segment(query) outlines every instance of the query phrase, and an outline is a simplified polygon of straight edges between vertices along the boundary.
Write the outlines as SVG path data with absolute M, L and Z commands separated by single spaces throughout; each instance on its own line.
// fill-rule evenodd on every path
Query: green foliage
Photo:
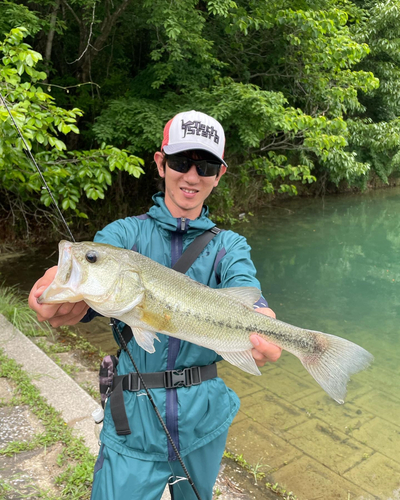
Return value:
M 349 129 L 351 134 L 350 143 L 360 152 L 360 156 L 367 157 L 371 162 L 377 175 L 383 182 L 387 183 L 389 175 L 400 170 L 400 119 L 396 119 L 389 122 L 383 122 L 375 123 L 370 119 L 367 118 L 362 120 L 355 120 L 349 121 Z
M 0 4 L 0 37 L 1 39 L 12 29 L 23 25 L 31 34 L 36 34 L 41 28 L 43 24 L 35 12 L 31 11 L 27 6 L 8 0 L 3 0 Z
M 235 182 L 239 181 L 245 185 L 258 176 L 263 179 L 263 192 L 268 193 L 278 193 L 297 194 L 296 182 L 310 183 L 316 180 L 311 173 L 316 161 L 327 169 L 336 183 L 345 178 L 350 181 L 368 171 L 369 166 L 356 161 L 354 153 L 346 150 L 349 133 L 345 119 L 340 117 L 312 116 L 290 106 L 282 93 L 262 90 L 257 85 L 237 83 L 227 77 L 206 91 L 196 90 L 179 98 L 184 110 L 194 108 L 209 113 L 222 122 L 226 132 L 229 146 L 227 160 L 230 165 L 228 175 L 233 174 Z M 99 118 L 93 129 L 99 140 L 107 140 L 117 144 L 129 142 L 135 150 L 158 150 L 161 140 L 162 124 L 179 109 L 176 104 L 177 98 L 169 93 L 155 105 L 146 99 L 131 97 L 111 102 L 108 108 Z
M 379 78 L 380 86 L 360 98 L 364 111 L 361 116 L 347 120 L 350 132 L 349 146 L 358 154 L 358 158 L 362 161 L 370 163 L 377 176 L 384 182 L 388 182 L 389 176 L 399 172 L 400 143 L 399 126 L 400 104 L 400 59 L 399 55 L 400 25 L 400 1 L 380 2 L 370 0 L 363 3 L 364 15 L 358 24 L 354 26 L 353 32 L 356 39 L 368 44 L 370 51 L 368 55 L 359 65 L 360 69 L 374 72 L 375 76 Z
M 379 78 L 381 85 L 375 92 L 371 93 L 370 98 L 375 99 L 374 111 L 380 119 L 386 120 L 396 118 L 400 112 L 400 84 L 399 80 L 400 72 L 400 51 L 400 27 L 399 23 L 400 15 L 400 1 L 394 0 L 389 2 L 368 1 L 365 5 L 366 18 L 363 23 L 359 25 L 355 31 L 356 36 L 367 43 L 370 48 L 370 55 L 363 62 L 363 67 L 372 71 Z
M 183 110 L 196 109 L 212 114 L 221 121 L 227 132 L 226 157 L 230 166 L 223 196 L 228 197 L 217 206 L 239 208 L 240 201 L 227 191 L 241 193 L 256 186 L 261 198 L 268 199 L 276 193 L 294 194 L 320 177 L 335 183 L 364 184 L 372 169 L 384 180 L 397 169 L 399 146 L 396 140 L 400 101 L 399 32 L 400 1 L 386 2 L 352 0 L 273 0 L 261 3 L 254 0 L 207 0 L 201 4 L 192 0 L 116 1 L 111 5 L 83 0 L 71 3 L 61 16 L 56 4 L 43 1 L 35 4 L 37 11 L 27 14 L 29 5 L 17 7 L 27 20 L 35 47 L 52 48 L 51 61 L 46 61 L 47 83 L 43 86 L 35 72 L 43 64 L 33 50 L 22 44 L 21 59 L 3 65 L 1 71 L 16 70 L 18 91 L 9 92 L 8 97 L 31 145 L 44 167 L 45 173 L 60 205 L 82 216 L 81 199 L 105 199 L 106 190 L 113 182 L 113 168 L 129 172 L 134 180 L 143 173 L 142 164 L 135 154 L 149 159 L 160 146 L 163 126 L 174 114 Z M 9 128 L 10 139 L 18 146 L 14 154 L 7 150 L 10 165 L 19 165 L 7 174 L 7 189 L 30 200 L 38 191 L 40 182 L 21 153 L 21 146 Z M 10 3 L 6 3 L 6 25 L 13 26 L 18 16 Z M 65 109 L 56 108 L 49 94 L 49 89 Z M 41 123 L 31 120 L 31 107 L 23 108 L 27 100 Z M 64 144 L 75 144 L 72 153 L 63 148 Z M 76 134 L 79 121 L 80 138 L 68 139 Z M 377 131 L 382 141 L 370 140 Z M 43 193 L 42 202 L 49 204 L 50 198 Z M 93 143 L 115 145 L 97 148 Z M 33 176 L 30 184 L 21 179 Z M 243 189 L 232 189 L 239 182 Z M 36 34 L 37 25 L 44 28 Z
M 369 53 L 368 44 L 356 42 L 349 26 L 349 20 L 359 19 L 363 13 L 352 4 L 332 1 L 315 3 L 313 7 L 291 2 L 273 2 L 263 3 L 249 1 L 239 4 L 224 4 L 227 8 L 212 13 L 202 10 L 188 13 L 191 8 L 185 1 L 185 14 L 168 12 L 167 16 L 174 16 L 175 31 L 164 31 L 163 57 L 171 69 L 170 73 L 165 73 L 161 84 L 147 66 L 148 85 L 161 89 L 158 96 L 141 95 L 140 87 L 135 87 L 135 92 L 110 102 L 93 127 L 93 131 L 98 140 L 104 140 L 120 145 L 130 144 L 134 151 L 149 152 L 159 148 L 162 126 L 174 114 L 185 109 L 197 109 L 209 113 L 222 122 L 227 134 L 227 158 L 231 183 L 241 182 L 245 187 L 262 179 L 261 192 L 296 194 L 298 183 L 309 184 L 317 179 L 311 171 L 316 167 L 327 172 L 330 179 L 336 183 L 345 180 L 350 183 L 368 174 L 370 162 L 357 160 L 356 150 L 349 148 L 350 132 L 347 125 L 347 115 L 365 111 L 357 94 L 370 92 L 377 88 L 379 82 L 370 71 L 353 70 Z M 187 44 L 195 43 L 204 58 L 210 52 L 214 58 L 211 66 L 201 66 L 201 72 L 210 76 L 207 86 L 201 79 L 192 78 L 188 88 L 185 72 L 190 65 L 189 76 L 194 77 L 198 61 L 191 53 L 193 46 L 187 47 L 187 62 L 182 62 L 171 45 L 164 40 L 183 37 L 186 24 L 194 15 L 200 19 L 194 37 L 186 40 Z M 179 93 L 169 91 L 179 84 Z M 172 64 L 175 59 L 180 62 L 179 67 Z
M 55 106 L 53 97 L 44 91 L 41 82 L 48 75 L 37 70 L 36 65 L 41 59 L 41 55 L 30 48 L 22 39 L 28 34 L 26 28 L 14 28 L 0 45 L 1 60 L 0 67 L 0 88 L 15 121 L 22 132 L 28 148 L 34 152 L 43 172 L 44 177 L 57 201 L 64 210 L 71 209 L 80 217 L 88 216 L 79 210 L 79 203 L 83 195 L 92 200 L 103 199 L 106 191 L 112 182 L 112 173 L 116 170 L 126 171 L 137 179 L 143 172 L 143 160 L 133 155 L 129 151 L 104 144 L 100 148 L 87 151 L 68 151 L 61 137 L 72 133 L 78 134 L 77 120 L 84 113 L 76 108 L 68 110 Z M 1 105 L 0 110 L 0 175 L 2 182 L 2 188 L 27 201 L 41 193 L 40 199 L 45 206 L 51 205 L 51 199 L 47 192 L 42 191 L 42 183 L 39 174 L 25 154 L 25 146 L 9 117 L 7 110 Z

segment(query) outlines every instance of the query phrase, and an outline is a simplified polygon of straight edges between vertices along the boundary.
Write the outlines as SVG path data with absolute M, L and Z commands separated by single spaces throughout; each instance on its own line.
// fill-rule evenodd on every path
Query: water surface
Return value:
M 279 319 L 307 328 L 329 332 L 359 342 L 376 356 L 378 364 L 389 365 L 391 352 L 399 353 L 400 341 L 400 188 L 372 192 L 364 195 L 345 195 L 320 199 L 309 199 L 293 200 L 281 207 L 271 208 L 251 219 L 251 223 L 237 228 L 247 239 L 252 248 L 252 257 L 256 266 L 264 295 Z M 395 363 L 391 366 L 396 370 L 400 367 Z
M 324 394 L 293 356 L 285 353 L 278 362 L 263 369 L 263 377 L 249 378 L 244 385 L 230 367 L 224 368 L 225 379 L 241 396 L 241 411 L 231 430 L 228 445 L 238 453 L 241 449 L 253 464 L 266 463 L 265 472 L 273 471 L 274 480 L 283 483 L 297 494 L 300 499 L 336 498 L 396 500 L 400 496 L 400 190 L 396 188 L 359 195 L 344 195 L 319 199 L 296 199 L 264 211 L 251 219 L 250 223 L 235 228 L 248 238 L 264 295 L 279 319 L 302 327 L 338 335 L 361 345 L 374 355 L 375 360 L 371 368 L 354 376 L 349 386 L 345 405 L 339 405 Z

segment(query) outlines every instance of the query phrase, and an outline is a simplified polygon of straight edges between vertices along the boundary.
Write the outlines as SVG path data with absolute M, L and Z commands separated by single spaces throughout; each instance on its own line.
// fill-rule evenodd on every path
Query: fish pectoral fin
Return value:
M 154 344 L 154 340 L 160 341 L 156 334 L 156 333 L 150 331 L 143 328 L 135 327 L 131 327 L 133 335 L 138 345 L 148 352 L 153 354 L 155 351 Z
M 227 361 L 232 364 L 236 366 L 244 371 L 254 375 L 261 375 L 261 374 L 252 355 L 252 349 L 238 352 L 227 352 L 215 351 L 220 355 Z
M 106 311 L 107 317 L 120 317 L 125 314 L 129 312 L 142 302 L 144 296 L 143 292 L 135 297 L 122 308 L 120 304 L 112 302 L 111 299 L 107 304 L 107 309 Z M 89 304 L 92 308 L 96 310 L 96 305 Z M 103 311 L 97 311 L 101 313 Z
M 217 290 L 226 295 L 230 298 L 234 298 L 247 305 L 251 307 L 259 300 L 261 296 L 261 292 L 258 288 L 254 287 L 233 287 L 229 288 L 224 288 Z

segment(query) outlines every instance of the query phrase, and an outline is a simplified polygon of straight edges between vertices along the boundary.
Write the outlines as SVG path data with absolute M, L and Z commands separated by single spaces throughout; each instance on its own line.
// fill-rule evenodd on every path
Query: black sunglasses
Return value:
M 215 176 L 219 174 L 221 164 L 219 162 L 215 162 L 208 160 L 194 160 L 185 156 L 173 155 L 165 155 L 166 160 L 169 168 L 178 172 L 183 173 L 187 173 L 193 165 L 195 165 L 198 175 L 202 177 Z

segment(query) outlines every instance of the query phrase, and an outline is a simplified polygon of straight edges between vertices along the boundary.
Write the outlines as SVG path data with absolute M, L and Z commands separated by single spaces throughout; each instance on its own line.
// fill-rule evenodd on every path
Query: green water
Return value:
M 332 333 L 360 343 L 375 355 L 377 363 L 389 366 L 400 375 L 399 357 L 400 349 L 400 188 L 373 192 L 362 196 L 338 196 L 323 199 L 294 200 L 279 208 L 272 208 L 252 218 L 251 223 L 237 228 L 247 239 L 252 248 L 252 257 L 256 266 L 264 295 L 279 319 L 303 327 Z
M 400 499 L 400 213 L 400 189 L 396 188 L 361 195 L 328 197 L 324 199 L 294 200 L 259 213 L 250 223 L 236 227 L 248 239 L 264 295 L 279 319 L 292 324 L 341 336 L 361 345 L 375 356 L 373 366 L 351 378 L 345 405 L 338 405 L 319 388 L 294 357 L 285 352 L 275 365 L 267 364 L 262 370 L 264 376 L 248 378 L 244 384 L 237 370 L 226 366 L 221 373 L 226 381 L 241 396 L 241 410 L 229 433 L 228 448 L 241 454 L 255 466 L 259 463 L 269 464 L 263 470 L 268 475 L 272 469 L 272 481 L 283 484 L 302 500 L 325 499 L 374 499 L 391 500 Z

